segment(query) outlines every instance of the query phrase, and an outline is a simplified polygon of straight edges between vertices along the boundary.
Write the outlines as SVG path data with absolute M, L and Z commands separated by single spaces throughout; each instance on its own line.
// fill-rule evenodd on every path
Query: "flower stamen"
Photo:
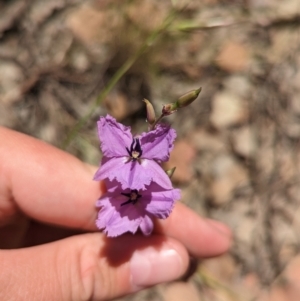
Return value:
M 137 203 L 138 199 L 142 197 L 143 196 L 139 194 L 137 190 L 131 190 L 131 192 L 129 193 L 120 193 L 123 195 L 128 197 L 129 199 L 125 202 L 122 203 L 121 206 L 126 205 L 132 203 L 133 205 Z
M 126 149 L 131 159 L 134 161 L 138 160 L 142 155 L 142 150 L 139 139 L 137 138 L 133 138 L 133 140 L 130 146 L 130 148 L 129 150 L 127 146 Z

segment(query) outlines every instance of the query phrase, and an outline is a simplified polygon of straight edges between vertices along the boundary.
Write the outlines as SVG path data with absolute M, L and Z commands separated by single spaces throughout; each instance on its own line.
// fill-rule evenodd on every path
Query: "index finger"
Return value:
M 97 213 L 95 206 L 95 202 L 104 191 L 104 187 L 98 182 L 92 180 L 96 167 L 85 164 L 73 156 L 46 143 L 20 133 L 0 127 L 0 171 L 3 179 L 0 183 L 0 224 L 7 216 L 15 214 L 19 209 L 27 215 L 37 220 L 58 225 L 89 230 L 96 230 L 95 221 Z M 230 231 L 221 224 L 203 219 L 178 202 L 168 220 L 158 222 L 155 231 L 172 237 L 183 243 L 194 256 L 212 256 L 220 254 L 227 250 L 230 244 Z
M 19 209 L 27 215 L 40 221 L 71 227 L 87 229 L 95 229 L 94 221 L 96 213 L 94 204 L 97 199 L 103 193 L 103 189 L 100 183 L 92 180 L 93 175 L 95 168 L 84 163 L 73 156 L 48 144 L 23 134 L 4 128 L 0 128 L 0 169 L 2 181 L 0 183 L 0 221 L 9 215 L 13 215 Z

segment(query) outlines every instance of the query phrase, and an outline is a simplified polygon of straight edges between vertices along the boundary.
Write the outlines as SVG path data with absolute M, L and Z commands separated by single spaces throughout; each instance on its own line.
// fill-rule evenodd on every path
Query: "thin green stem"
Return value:
M 95 101 L 91 106 L 89 110 L 77 123 L 71 130 L 67 135 L 66 139 L 63 141 L 62 146 L 63 149 L 66 149 L 74 139 L 78 133 L 86 123 L 92 115 L 95 110 L 101 103 L 117 83 L 136 61 L 146 50 L 150 48 L 159 35 L 168 28 L 176 16 L 177 12 L 172 10 L 165 19 L 162 24 L 162 25 L 152 32 L 138 50 L 130 57 L 125 62 L 112 77 L 105 88 L 104 88 Z
M 155 129 L 156 125 L 162 120 L 162 118 L 166 116 L 165 114 L 164 116 L 163 112 L 155 121 L 149 128 L 150 131 Z

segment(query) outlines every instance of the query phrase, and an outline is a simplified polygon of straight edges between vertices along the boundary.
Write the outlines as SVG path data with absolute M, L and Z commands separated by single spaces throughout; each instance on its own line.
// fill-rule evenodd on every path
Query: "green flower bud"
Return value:
M 171 178 L 173 175 L 176 169 L 176 167 L 174 167 L 171 169 L 166 171 L 166 172 L 170 179 L 171 179 Z
M 163 106 L 162 113 L 165 116 L 169 115 L 175 112 L 179 109 L 186 106 L 190 105 L 194 100 L 196 100 L 202 89 L 201 86 L 200 88 L 186 93 L 180 97 L 178 99 L 176 102 L 167 104 Z
M 178 108 L 181 108 L 189 105 L 195 100 L 196 100 L 202 89 L 201 86 L 199 89 L 193 90 L 186 93 L 180 97 L 179 98 L 176 102 Z
M 174 103 L 170 103 L 163 106 L 162 110 L 162 114 L 165 116 L 170 115 L 175 112 L 177 111 L 178 107 L 177 103 L 175 101 Z
M 156 119 L 155 112 L 153 106 L 150 102 L 150 101 L 146 99 L 142 100 L 144 101 L 146 105 L 147 115 L 147 122 L 151 125 L 153 125 L 155 123 Z

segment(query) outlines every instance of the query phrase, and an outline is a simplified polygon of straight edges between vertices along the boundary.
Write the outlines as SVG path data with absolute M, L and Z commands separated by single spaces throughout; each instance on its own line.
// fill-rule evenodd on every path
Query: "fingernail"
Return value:
M 176 279 L 181 276 L 184 271 L 183 263 L 181 258 L 175 249 L 164 244 L 160 250 L 150 247 L 142 250 L 138 250 L 134 253 L 130 263 L 131 275 L 131 279 L 132 287 L 134 291 L 140 290 L 141 288 Z

